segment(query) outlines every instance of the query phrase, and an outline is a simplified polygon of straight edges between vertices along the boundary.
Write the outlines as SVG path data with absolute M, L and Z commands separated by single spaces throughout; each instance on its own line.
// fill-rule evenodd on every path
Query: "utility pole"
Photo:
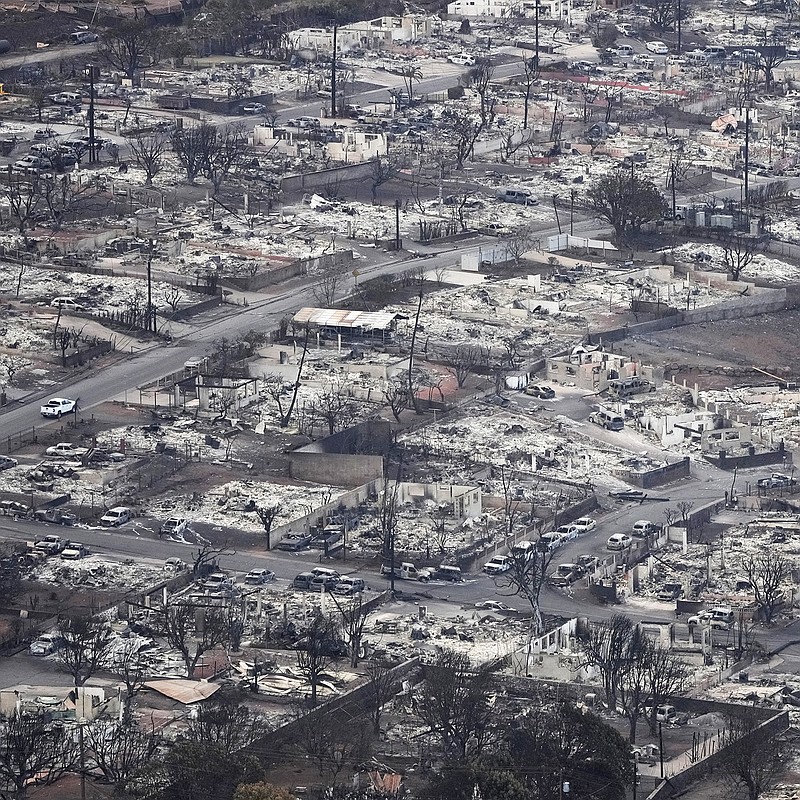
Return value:
M 559 235 L 561 235 L 562 231 L 557 205 L 557 195 L 554 193 L 552 196 L 552 201 L 558 228 Z
M 154 315 L 153 313 L 152 298 L 151 264 L 153 252 L 154 240 L 150 238 L 147 259 L 147 312 L 146 329 L 155 332 Z
M 539 64 L 539 11 L 540 9 L 539 4 L 539 0 L 536 1 L 535 10 L 535 64 L 536 70 L 538 70 Z
M 395 238 L 396 242 L 396 250 L 399 252 L 401 248 L 400 225 L 400 200 L 396 198 L 395 203 L 395 230 L 396 234 Z
M 574 188 L 570 190 L 570 235 L 574 234 L 573 224 L 574 212 L 574 204 L 577 191 Z
M 337 33 L 338 27 L 335 22 L 333 28 L 332 51 L 331 76 L 331 117 L 336 119 L 337 113 L 336 100 L 337 96 L 336 85 L 336 69 L 337 47 Z
M 94 93 L 95 66 L 90 64 L 85 67 L 85 73 L 89 80 L 89 110 L 88 114 L 89 130 L 89 163 L 93 165 L 96 161 L 95 128 L 94 103 L 95 91 Z
M 81 800 L 86 800 L 86 769 L 85 754 L 84 731 L 84 725 L 86 720 L 82 718 L 78 723 L 79 736 L 80 764 L 81 765 L 80 776 L 80 792 Z
M 744 191 L 743 202 L 746 208 L 748 205 L 749 176 L 749 147 L 750 125 L 750 109 L 748 104 L 745 110 L 746 117 L 745 120 L 745 134 L 744 157 L 744 174 L 743 179 Z
M 671 165 L 671 179 L 672 209 L 672 213 L 673 223 L 674 223 L 676 212 L 676 179 L 675 175 L 676 169 L 674 161 Z
M 676 0 L 677 6 L 676 22 L 677 34 L 677 54 L 680 55 L 681 53 L 681 43 L 682 27 L 681 16 L 682 12 L 681 5 L 681 0 Z

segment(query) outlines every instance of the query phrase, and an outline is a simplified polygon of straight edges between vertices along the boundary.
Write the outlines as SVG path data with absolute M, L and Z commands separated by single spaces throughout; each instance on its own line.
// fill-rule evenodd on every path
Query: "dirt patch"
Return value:
M 686 380 L 688 384 L 698 383 L 700 388 L 722 388 L 735 384 L 747 383 L 762 384 L 771 380 L 755 367 L 782 378 L 790 378 L 800 374 L 800 351 L 797 347 L 796 332 L 800 326 L 800 310 L 793 309 L 749 318 L 680 327 L 670 330 L 627 339 L 616 348 L 663 368 L 667 379 L 674 375 L 677 381 Z

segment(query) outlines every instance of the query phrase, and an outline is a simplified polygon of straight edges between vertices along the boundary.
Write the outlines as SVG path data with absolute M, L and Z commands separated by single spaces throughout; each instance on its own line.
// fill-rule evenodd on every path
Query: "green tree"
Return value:
M 445 649 L 426 669 L 418 706 L 417 713 L 428 726 L 431 732 L 439 735 L 445 752 L 460 761 L 466 761 L 469 756 L 476 757 L 496 739 L 496 732 L 492 724 L 494 717 L 489 698 L 493 685 L 492 674 L 486 666 L 473 668 L 467 655 Z
M 153 28 L 146 19 L 130 19 L 109 30 L 104 37 L 99 51 L 102 58 L 112 67 L 123 72 L 127 78 L 132 79 L 139 70 L 155 65 L 159 61 L 163 39 L 161 33 Z
M 633 170 L 618 169 L 595 182 L 588 190 L 587 197 L 598 216 L 608 222 L 613 227 L 617 241 L 624 238 L 627 231 L 638 232 L 645 222 L 661 218 L 667 209 L 666 200 L 654 183 L 648 179 L 637 176 Z
M 186 741 L 178 744 L 169 751 L 160 769 L 162 784 L 168 787 L 160 795 L 167 800 L 230 800 L 236 787 L 242 784 L 255 783 L 263 779 L 263 771 L 255 758 L 239 753 L 232 755 L 225 752 L 224 748 L 215 744 Z
M 553 708 L 542 708 L 519 719 L 508 738 L 508 749 L 513 755 L 515 764 L 522 772 L 530 797 L 540 800 L 555 800 L 561 796 L 560 785 L 562 781 L 569 781 L 571 798 L 591 797 L 597 800 L 616 800 L 626 796 L 626 789 L 633 781 L 633 770 L 629 745 L 623 736 L 592 713 L 585 713 L 570 702 L 564 702 Z M 535 769 L 528 769 L 528 765 L 536 765 Z

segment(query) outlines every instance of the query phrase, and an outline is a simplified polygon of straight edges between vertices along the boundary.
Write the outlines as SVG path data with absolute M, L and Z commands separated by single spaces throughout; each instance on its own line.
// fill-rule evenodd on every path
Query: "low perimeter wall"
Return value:
M 680 461 L 645 472 L 637 473 L 629 473 L 628 481 L 639 488 L 646 489 L 652 488 L 680 480 L 690 475 L 690 458 L 686 457 Z

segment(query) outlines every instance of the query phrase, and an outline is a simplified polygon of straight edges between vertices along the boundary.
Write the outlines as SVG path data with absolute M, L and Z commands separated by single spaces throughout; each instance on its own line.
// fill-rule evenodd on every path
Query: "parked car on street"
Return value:
M 34 545 L 35 549 L 43 550 L 51 554 L 57 554 L 64 550 L 70 543 L 68 540 L 56 535 L 48 535 L 39 539 L 35 540 Z
M 334 593 L 342 595 L 353 595 L 366 590 L 366 584 L 363 579 L 351 576 L 342 576 L 335 585 L 333 589 Z
M 257 586 L 275 581 L 276 577 L 275 573 L 268 569 L 254 569 L 247 573 L 243 581 L 245 585 L 252 586 Z
M 100 519 L 100 524 L 105 527 L 118 527 L 130 521 L 133 515 L 131 509 L 124 507 L 113 507 L 106 512 Z
M 60 556 L 64 560 L 78 560 L 88 555 L 88 550 L 85 545 L 78 543 L 72 543 L 63 549 Z
M 596 528 L 597 523 L 592 517 L 582 517 L 571 523 L 578 529 L 579 533 L 586 533 Z
M 607 549 L 615 551 L 619 551 L 627 549 L 632 545 L 633 541 L 632 537 L 627 534 L 621 533 L 617 533 L 609 537 L 607 541 Z
M 580 531 L 576 525 L 572 524 L 566 524 L 558 527 L 556 531 L 560 536 L 563 542 L 571 541 L 577 538 L 580 533 Z

